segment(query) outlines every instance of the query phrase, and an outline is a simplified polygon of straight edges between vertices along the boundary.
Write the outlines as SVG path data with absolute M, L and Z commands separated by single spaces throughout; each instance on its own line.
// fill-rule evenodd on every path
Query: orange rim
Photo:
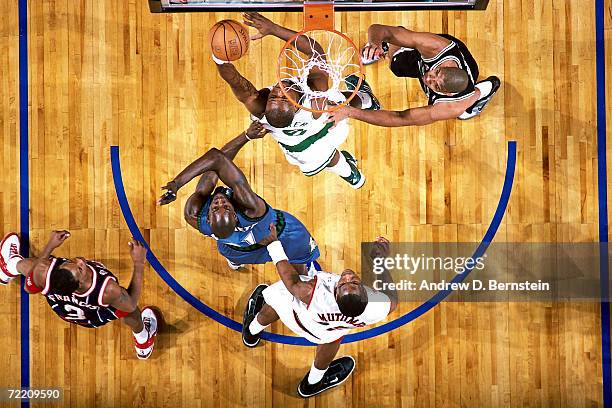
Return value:
M 357 93 L 363 81 L 364 73 L 363 65 L 360 57 L 358 57 L 359 73 L 360 73 L 358 83 L 344 102 L 331 106 L 327 109 L 322 109 L 310 108 L 303 106 L 293 98 L 283 84 L 281 74 L 281 70 L 283 66 L 284 51 L 289 47 L 296 38 L 310 31 L 329 31 L 341 37 L 349 43 L 356 51 L 359 55 L 359 50 L 353 41 L 346 35 L 334 29 L 314 28 L 309 30 L 305 30 L 297 33 L 285 42 L 278 56 L 277 73 L 277 79 L 282 92 L 287 99 L 294 105 L 299 108 L 314 113 L 329 113 L 349 104 Z

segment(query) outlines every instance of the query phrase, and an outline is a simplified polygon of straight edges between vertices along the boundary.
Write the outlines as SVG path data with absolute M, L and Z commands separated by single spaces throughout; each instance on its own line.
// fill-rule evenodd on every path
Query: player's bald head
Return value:
M 349 317 L 355 317 L 361 315 L 364 311 L 367 305 L 368 301 L 367 293 L 358 276 L 351 270 L 347 269 L 342 274 L 336 286 L 335 293 L 336 301 L 342 314 Z
M 469 83 L 469 78 L 467 72 L 459 68 L 455 67 L 444 67 L 440 69 L 441 82 L 441 86 L 443 91 L 449 93 L 456 93 L 464 91 L 468 87 Z
M 235 210 L 233 205 L 227 196 L 222 193 L 218 193 L 213 196 L 207 217 L 207 221 L 209 224 L 214 235 L 219 238 L 228 238 L 234 231 L 237 221 Z
M 265 118 L 270 125 L 277 128 L 283 128 L 289 126 L 293 121 L 296 110 L 296 108 L 282 91 L 280 84 L 276 84 L 270 91 L 266 105 L 265 114 Z M 296 93 L 292 89 L 287 92 Z M 297 98 L 298 94 L 291 96 Z
M 266 110 L 265 115 L 267 122 L 272 126 L 276 128 L 284 128 L 290 125 L 293 121 L 295 113 L 293 106 L 289 102 L 286 104 L 272 104 L 273 106 Z

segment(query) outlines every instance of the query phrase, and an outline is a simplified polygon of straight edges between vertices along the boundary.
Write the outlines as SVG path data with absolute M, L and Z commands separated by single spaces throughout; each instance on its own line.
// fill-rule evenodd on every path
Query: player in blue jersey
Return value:
M 252 190 L 244 174 L 232 161 L 240 149 L 250 140 L 263 137 L 268 131 L 259 122 L 253 122 L 248 129 L 229 142 L 220 150 L 213 148 L 193 162 L 162 188 L 166 191 L 157 203 L 161 205 L 168 204 L 176 199 L 178 190 L 194 178 L 201 175 L 195 191 L 188 199 L 184 209 L 184 217 L 189 224 L 203 234 L 216 239 L 219 252 L 227 259 L 229 266 L 233 269 L 237 269 L 246 264 L 262 264 L 272 261 L 265 247 L 259 243 L 269 235 L 269 225 L 273 223 L 279 232 L 278 236 L 286 250 L 291 263 L 304 265 L 297 268 L 304 274 L 307 265 L 317 259 L 320 254 L 316 243 L 302 223 L 289 213 L 274 209 Z M 215 187 L 219 179 L 228 187 Z

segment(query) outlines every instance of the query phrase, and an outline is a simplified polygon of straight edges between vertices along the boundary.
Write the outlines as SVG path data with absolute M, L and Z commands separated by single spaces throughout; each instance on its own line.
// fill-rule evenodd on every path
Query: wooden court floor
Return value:
M 286 163 L 272 138 L 252 142 L 236 157 L 258 193 L 275 207 L 289 211 L 303 221 L 319 243 L 325 270 L 358 269 L 360 243 L 383 234 L 393 241 L 481 241 L 497 205 L 505 173 L 508 141 L 517 141 L 516 175 L 508 208 L 494 240 L 501 242 L 592 242 L 598 240 L 597 145 L 594 0 L 491 0 L 487 12 L 365 12 L 337 13 L 335 26 L 363 45 L 367 27 L 373 22 L 402 25 L 418 30 L 450 33 L 466 41 L 479 63 L 482 77 L 495 74 L 504 82 L 492 105 L 477 119 L 467 122 L 451 121 L 419 128 L 385 129 L 354 123 L 346 146 L 355 153 L 368 179 L 363 189 L 354 191 L 327 173 L 308 179 Z M 151 15 L 145 0 L 29 0 L 28 8 L 30 236 L 33 252 L 40 249 L 52 229 L 69 229 L 73 235 L 58 255 L 83 256 L 104 261 L 126 286 L 132 272 L 126 243 L 130 236 L 114 190 L 109 146 L 119 145 L 123 181 L 134 217 L 161 263 L 186 290 L 224 315 L 240 321 L 246 297 L 258 282 L 278 280 L 271 265 L 231 272 L 210 241 L 186 226 L 181 213 L 191 184 L 173 205 L 161 209 L 154 205 L 161 186 L 197 156 L 213 146 L 219 147 L 248 126 L 248 115 L 216 73 L 207 44 L 208 29 L 216 20 L 240 17 L 237 13 Z M 594 407 L 603 405 L 600 303 L 443 303 L 407 325 L 376 338 L 343 346 L 341 353 L 355 356 L 358 368 L 346 384 L 309 402 L 295 397 L 295 387 L 310 365 L 313 349 L 269 343 L 252 351 L 243 347 L 239 334 L 203 315 L 176 295 L 150 267 L 146 270 L 142 303 L 159 306 L 168 324 L 150 361 L 137 361 L 128 329 L 117 322 L 95 331 L 69 326 L 54 315 L 41 296 L 30 297 L 30 370 L 32 387 L 60 386 L 66 391 L 61 407 L 502 407 Z M 19 230 L 19 41 L 17 1 L 9 1 L 0 15 L 0 152 L 2 233 Z M 0 289 L 0 342 L 3 347 L 0 387 L 18 387 L 21 369 L 19 291 L 16 282 Z M 398 109 L 425 103 L 417 83 L 396 79 L 384 65 L 367 67 L 367 78 L 385 107 Z M 259 88 L 273 83 L 279 40 L 267 38 L 256 43 L 237 65 Z M 605 0 L 607 83 L 612 82 L 612 0 Z M 274 21 L 300 29 L 299 14 L 269 14 Z M 612 123 L 612 87 L 607 86 L 608 124 Z M 403 303 L 390 319 L 405 314 L 417 305 Z M 279 323 L 272 331 L 289 334 Z

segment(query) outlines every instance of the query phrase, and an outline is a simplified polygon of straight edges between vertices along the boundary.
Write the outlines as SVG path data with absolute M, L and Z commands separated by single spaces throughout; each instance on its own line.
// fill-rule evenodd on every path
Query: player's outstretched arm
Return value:
M 261 117 L 265 109 L 267 98 L 267 94 L 263 96 L 263 89 L 261 92 L 256 89 L 252 83 L 241 75 L 232 63 L 227 62 L 223 63 L 217 62 L 217 70 L 224 81 L 231 87 L 232 91 L 238 100 L 245 105 L 245 106 L 250 113 L 256 116 Z
M 368 30 L 368 42 L 369 46 L 366 46 L 363 51 L 365 57 L 371 58 L 375 52 L 382 53 L 382 43 L 386 42 L 400 47 L 404 47 L 416 49 L 426 58 L 435 56 L 445 47 L 451 42 L 448 39 L 432 33 L 426 32 L 418 32 L 407 29 L 404 27 L 390 26 L 379 24 L 372 24 Z
M 312 295 L 314 288 L 311 282 L 301 280 L 298 273 L 291 263 L 289 263 L 281 243 L 277 237 L 277 232 L 274 224 L 270 224 L 270 235 L 260 242 L 261 245 L 266 245 L 268 252 L 274 263 L 278 273 L 284 285 L 291 294 L 305 303 L 308 303 Z
M 112 279 L 107 286 L 103 295 L 103 300 L 105 304 L 109 304 L 115 308 L 124 312 L 130 313 L 136 310 L 142 292 L 143 282 L 144 267 L 146 259 L 147 249 L 143 244 L 136 240 L 132 240 L 128 244 L 130 248 L 130 255 L 133 261 L 134 266 L 132 279 L 127 289 L 123 288 Z
M 384 258 L 389 256 L 389 240 L 383 237 L 377 237 L 375 244 L 374 244 L 370 253 L 370 258 L 374 263 L 374 259 L 379 258 Z M 398 303 L 398 299 L 397 292 L 393 286 L 393 290 L 388 287 L 392 285 L 383 285 L 385 289 L 381 290 L 390 300 L 390 308 L 389 313 L 393 312 L 396 308 Z M 394 282 L 388 270 L 385 267 L 383 262 L 383 271 L 378 274 L 378 279 L 387 284 Z
M 258 33 L 251 37 L 252 40 L 260 39 L 268 35 L 274 36 L 284 41 L 287 41 L 294 36 L 297 32 L 277 24 L 256 12 L 243 12 L 244 24 L 245 24 L 258 30 Z M 323 49 L 320 44 L 313 39 L 305 36 L 300 36 L 295 45 L 299 51 L 309 56 L 313 55 L 313 49 L 317 50 L 319 53 L 323 54 Z
M 209 195 L 214 188 L 219 178 L 228 186 L 234 190 L 236 200 L 247 209 L 254 210 L 258 215 L 265 210 L 265 203 L 251 189 L 242 171 L 236 167 L 232 160 L 243 146 L 250 140 L 264 137 L 269 132 L 259 122 L 252 122 L 248 129 L 230 141 L 220 150 L 213 148 L 188 166 L 171 181 L 161 188 L 167 192 L 157 201 L 161 205 L 168 204 L 176 199 L 178 190 L 194 178 L 201 174 L 204 178 L 199 181 L 196 193 L 200 196 Z
M 458 103 L 450 102 L 398 111 L 380 110 L 376 111 L 364 110 L 347 106 L 341 108 L 331 113 L 327 121 L 338 123 L 347 118 L 351 118 L 365 122 L 374 125 L 386 127 L 416 126 L 427 125 L 442 120 L 452 119 L 456 118 L 464 112 L 471 104 Z

